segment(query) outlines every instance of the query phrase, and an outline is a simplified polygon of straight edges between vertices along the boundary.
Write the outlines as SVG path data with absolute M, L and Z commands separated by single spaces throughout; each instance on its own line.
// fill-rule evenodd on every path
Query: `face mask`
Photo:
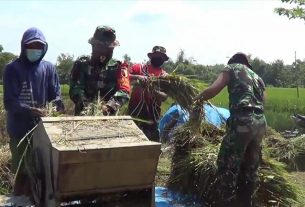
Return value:
M 161 66 L 164 62 L 162 58 L 160 57 L 153 57 L 152 59 L 151 57 L 150 63 L 151 61 L 151 65 L 157 68 Z
M 34 62 L 38 60 L 42 57 L 43 53 L 43 50 L 41 49 L 26 49 L 26 55 L 27 59 L 31 62 Z

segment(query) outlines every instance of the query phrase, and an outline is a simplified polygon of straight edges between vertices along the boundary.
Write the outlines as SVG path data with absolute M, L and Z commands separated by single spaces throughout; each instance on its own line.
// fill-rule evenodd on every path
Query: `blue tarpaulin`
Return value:
M 171 137 L 171 131 L 178 126 L 183 124 L 187 122 L 189 118 L 189 116 L 188 112 L 183 109 L 180 105 L 176 104 L 172 106 L 168 109 L 168 110 L 160 120 L 159 123 L 159 128 L 161 140 L 162 139 Z M 229 117 L 230 113 L 228 109 L 217 107 L 213 105 L 209 104 L 204 104 L 203 106 L 204 108 L 205 120 L 211 124 L 212 124 L 217 127 L 219 127 L 224 124 Z M 168 127 L 172 122 L 173 126 Z
M 155 201 L 156 207 L 204 207 L 198 203 L 195 198 L 192 198 L 187 196 L 172 192 L 166 188 L 164 187 L 155 187 Z

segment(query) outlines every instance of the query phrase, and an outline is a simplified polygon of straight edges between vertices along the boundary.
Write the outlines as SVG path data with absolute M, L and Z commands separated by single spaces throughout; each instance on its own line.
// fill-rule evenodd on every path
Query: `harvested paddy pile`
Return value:
M 4 145 L 3 144 L 0 148 L 0 194 L 5 194 L 9 193 L 12 189 L 14 178 L 14 176 L 10 170 L 10 162 L 9 164 L 11 157 L 10 152 L 8 144 Z
M 287 166 L 288 171 L 289 170 L 300 170 L 304 171 L 305 169 L 305 162 L 304 164 L 305 156 L 305 136 L 302 136 L 289 139 L 285 139 L 285 138 L 281 136 L 281 134 L 270 128 L 268 128 L 266 135 L 267 138 L 264 141 L 264 146 L 263 151 L 264 149 L 265 154 L 267 154 L 278 161 L 284 162 Z
M 217 167 L 216 162 L 222 138 L 225 133 L 225 129 L 218 129 L 204 122 L 201 122 L 202 112 L 197 105 L 192 107 L 192 99 L 198 92 L 181 79 L 174 76 L 150 79 L 149 87 L 154 88 L 158 88 L 165 92 L 184 108 L 189 111 L 191 116 L 189 122 L 182 126 L 177 128 L 174 137 L 174 152 L 172 158 L 172 162 L 171 173 L 168 182 L 169 189 L 183 193 L 188 194 L 192 197 L 196 197 L 204 205 L 209 206 L 213 206 L 213 202 L 218 198 L 213 197 L 216 189 L 217 191 L 216 173 Z M 304 144 L 304 139 L 285 140 L 282 136 L 269 128 L 263 144 L 263 151 L 262 162 L 258 172 L 259 176 L 259 183 L 256 195 L 257 206 L 305 206 L 304 200 L 305 190 L 293 181 L 286 169 L 286 165 L 279 161 L 284 161 L 288 162 L 294 157 L 298 156 Z
M 6 112 L 3 105 L 0 102 L 0 144 L 6 144 L 8 141 L 8 136 L 6 130 L 6 120 L 5 122 L 6 116 Z
M 214 200 L 219 198 L 214 198 L 214 190 L 217 189 L 216 174 L 217 167 L 216 162 L 219 149 L 224 130 L 219 130 L 204 122 L 201 126 L 200 133 L 196 134 L 193 134 L 192 126 L 187 124 L 177 129 L 175 136 L 175 150 L 172 159 L 172 171 L 167 185 L 172 189 L 176 191 L 192 195 L 199 199 L 204 204 L 208 206 L 212 205 Z M 264 153 L 269 150 L 266 148 L 263 154 L 263 160 L 259 170 L 259 184 L 256 196 L 257 203 L 261 206 L 291 206 L 300 204 L 302 206 L 305 193 L 304 189 L 303 189 L 294 182 L 285 168 L 285 164 L 279 162 L 274 158 L 270 157 L 270 153 Z M 268 141 L 268 136 L 264 138 Z

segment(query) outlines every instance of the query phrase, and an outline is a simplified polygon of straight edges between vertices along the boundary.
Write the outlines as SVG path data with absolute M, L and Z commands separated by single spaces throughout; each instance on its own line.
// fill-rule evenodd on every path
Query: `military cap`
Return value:
M 249 59 L 247 55 L 241 52 L 237 52 L 239 53 L 234 54 L 229 60 L 227 64 L 232 64 L 236 63 L 243 64 L 245 65 L 251 69 L 253 69 L 251 64 L 250 63 Z
M 152 48 L 152 52 L 147 54 L 147 55 L 150 59 L 155 55 L 161 55 L 164 61 L 166 61 L 170 58 L 166 55 L 166 49 L 164 47 L 160 46 L 155 46 Z
M 97 44 L 99 44 L 104 45 L 108 47 L 112 47 L 119 46 L 119 42 L 116 39 L 116 31 L 112 28 L 108 26 L 103 26 L 98 26 L 97 27 L 94 33 L 93 37 L 90 38 L 88 42 L 92 45 Z

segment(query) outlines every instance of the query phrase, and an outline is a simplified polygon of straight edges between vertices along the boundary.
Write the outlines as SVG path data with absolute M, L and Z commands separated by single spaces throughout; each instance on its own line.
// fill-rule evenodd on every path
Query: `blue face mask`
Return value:
M 34 62 L 38 60 L 42 57 L 43 53 L 43 50 L 41 49 L 26 49 L 26 55 L 27 59 L 31 62 Z

